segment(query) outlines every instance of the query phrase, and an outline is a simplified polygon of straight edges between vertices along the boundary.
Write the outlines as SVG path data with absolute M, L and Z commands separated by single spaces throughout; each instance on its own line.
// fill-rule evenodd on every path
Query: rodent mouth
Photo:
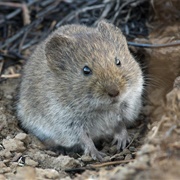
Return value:
M 117 98 L 113 98 L 115 99 L 112 99 L 111 104 L 115 104 L 119 102 Z

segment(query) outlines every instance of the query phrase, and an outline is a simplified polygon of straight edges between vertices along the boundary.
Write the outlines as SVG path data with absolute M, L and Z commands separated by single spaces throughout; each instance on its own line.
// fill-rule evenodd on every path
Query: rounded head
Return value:
M 84 26 L 72 25 L 59 32 L 56 32 L 46 41 L 45 50 L 48 66 L 55 73 L 57 88 L 62 103 L 72 108 L 88 107 L 89 110 L 98 109 L 102 109 L 111 105 L 122 103 L 124 100 L 130 93 L 142 91 L 142 73 L 139 66 L 130 53 L 128 49 L 126 39 L 118 28 L 104 21 L 101 21 L 96 28 L 89 28 Z

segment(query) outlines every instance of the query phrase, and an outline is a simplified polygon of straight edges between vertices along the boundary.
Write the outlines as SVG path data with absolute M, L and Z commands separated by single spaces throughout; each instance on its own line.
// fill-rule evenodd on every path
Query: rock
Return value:
M 35 168 L 31 167 L 17 167 L 17 172 L 14 176 L 13 174 L 12 177 L 10 175 L 9 179 L 18 180 L 24 180 L 22 179 L 27 180 L 33 180 L 37 179 L 36 177 L 36 173 Z
M 13 162 L 19 161 L 18 160 L 22 155 L 22 153 L 15 153 L 14 157 L 10 160 Z
M 80 159 L 84 162 L 92 162 L 93 161 L 92 157 L 91 157 L 87 155 L 82 155 L 82 157 Z
M 126 155 L 131 153 L 130 150 L 126 149 L 123 150 L 123 151 L 118 154 L 122 155 Z
M 132 154 L 128 154 L 125 156 L 125 160 L 129 160 L 132 159 Z
M 4 96 L 6 97 L 5 98 L 9 99 L 9 100 L 13 99 L 13 96 L 9 94 Z
M 12 157 L 12 153 L 9 151 L 5 151 L 4 157 L 7 158 L 11 158 Z
M 105 145 L 101 151 L 105 153 L 108 153 L 110 148 L 108 145 Z
M 117 151 L 117 146 L 116 145 L 109 148 L 110 155 L 111 154 L 115 154 Z
M 66 178 L 62 178 L 61 180 L 73 180 L 69 177 L 64 177 Z M 90 179 L 90 178 L 89 177 L 89 179 Z
M 22 141 L 15 139 L 3 139 L 2 143 L 5 149 L 11 151 L 21 152 L 25 150 L 27 148 L 24 147 L 24 143 Z
M 59 174 L 56 170 L 52 169 L 46 169 L 36 168 L 35 171 L 36 169 L 37 179 L 59 179 Z
M 9 167 L 2 167 L 4 168 L 0 168 L 0 174 L 6 173 L 11 171 L 11 168 Z
M 55 156 L 56 158 L 57 154 L 55 152 L 48 150 L 46 150 L 45 153 L 51 156 Z
M 11 152 L 9 150 L 5 149 L 6 150 L 1 150 L 0 153 L 0 157 L 11 158 L 12 156 Z
M 110 161 L 111 159 L 111 157 L 109 156 L 105 156 L 103 159 L 103 161 Z
M 130 145 L 129 150 L 132 152 L 136 152 L 137 150 L 135 147 L 131 146 Z
M 1 112 L 0 113 L 0 130 L 1 130 L 5 127 L 7 127 L 7 119 L 5 115 Z
M 19 140 L 25 142 L 23 141 L 27 138 L 27 134 L 25 133 L 18 133 L 15 137 L 15 139 Z
M 0 169 L 5 167 L 7 166 L 3 163 L 5 162 L 0 161 Z
M 119 154 L 115 154 L 115 155 L 111 157 L 111 160 L 124 160 L 124 156 Z
M 25 160 L 25 165 L 30 165 L 28 166 L 36 167 L 38 164 L 39 163 L 33 160 L 29 157 L 26 157 Z
M 0 180 L 6 180 L 6 178 L 2 175 L 0 175 Z
M 141 155 L 150 153 L 156 151 L 156 147 L 154 145 L 148 144 L 144 144 L 141 149 L 141 150 L 137 152 L 137 155 Z
M 79 161 L 75 160 L 75 159 L 68 156 L 66 156 L 60 155 L 60 156 L 56 158 L 52 158 L 54 159 L 51 164 L 51 168 L 52 167 L 57 170 L 67 169 L 72 168 L 74 168 L 80 165 Z

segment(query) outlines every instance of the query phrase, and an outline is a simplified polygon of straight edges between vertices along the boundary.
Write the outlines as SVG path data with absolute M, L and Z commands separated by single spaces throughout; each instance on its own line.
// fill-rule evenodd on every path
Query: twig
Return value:
M 20 74 L 12 74 L 4 75 L 4 74 L 0 76 L 2 78 L 9 78 L 7 79 L 14 78 L 18 78 L 22 75 Z
M 125 163 L 133 162 L 135 160 L 133 159 L 129 159 L 131 160 L 125 160 L 115 161 L 107 162 L 98 164 L 94 164 L 88 165 L 93 168 L 98 168 L 106 166 L 115 165 Z
M 8 6 L 12 7 L 21 8 L 23 13 L 23 19 L 24 25 L 30 24 L 30 18 L 28 9 L 26 4 L 22 3 L 23 4 L 18 3 L 8 2 L 0 2 L 0 5 L 3 6 Z M 10 15 L 12 16 L 8 16 L 8 18 L 12 18 L 14 16 L 18 13 L 19 13 L 19 9 L 17 12 L 16 10 L 16 13 Z
M 166 117 L 165 119 L 164 117 L 158 124 L 155 128 L 154 126 L 155 130 L 154 128 L 154 132 L 149 138 L 149 140 L 152 140 L 157 134 L 160 128 L 165 121 L 167 121 Z
M 11 38 L 7 39 L 5 43 L 4 44 L 0 46 L 0 49 L 2 49 L 6 47 L 11 43 L 17 39 L 23 34 L 27 31 L 34 26 L 38 25 L 41 21 L 42 23 L 42 20 L 44 19 L 40 18 L 36 20 L 29 25 L 25 27 L 24 27 L 18 32 L 13 36 Z
M 134 136 L 133 137 L 131 141 L 127 146 L 126 149 L 128 149 L 134 141 L 139 135 L 139 133 Z
M 104 9 L 104 10 L 101 15 L 98 19 L 98 21 L 94 21 L 96 22 L 92 25 L 95 25 L 101 20 L 105 18 L 110 11 L 113 5 L 113 3 L 107 3 Z
M 172 125 L 174 126 L 171 126 L 165 134 L 164 140 L 165 139 L 169 137 L 170 137 L 171 134 L 173 130 L 177 128 L 177 125 Z
M 99 9 L 104 7 L 106 5 L 102 4 L 101 5 L 97 5 L 88 7 L 81 8 L 81 9 L 77 11 L 73 11 L 73 12 L 69 14 L 56 24 L 56 28 L 63 24 L 65 21 L 69 21 L 75 17 L 76 16 L 83 12 L 85 12 L 89 10 Z
M 148 44 L 140 43 L 132 42 L 128 41 L 128 43 L 127 41 L 128 45 L 137 47 L 148 48 L 161 48 L 175 46 L 179 46 L 180 44 L 180 40 L 176 40 L 178 41 L 164 44 Z
M 4 61 L 3 59 L 0 63 L 0 76 L 2 71 L 2 70 L 4 62 Z

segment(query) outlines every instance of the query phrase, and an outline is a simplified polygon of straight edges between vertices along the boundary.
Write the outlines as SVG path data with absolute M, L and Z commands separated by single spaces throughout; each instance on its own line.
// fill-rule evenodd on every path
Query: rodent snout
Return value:
M 107 88 L 106 86 L 106 90 L 107 94 L 111 97 L 114 97 L 118 96 L 120 92 L 119 91 L 117 87 L 113 86 L 108 86 Z

